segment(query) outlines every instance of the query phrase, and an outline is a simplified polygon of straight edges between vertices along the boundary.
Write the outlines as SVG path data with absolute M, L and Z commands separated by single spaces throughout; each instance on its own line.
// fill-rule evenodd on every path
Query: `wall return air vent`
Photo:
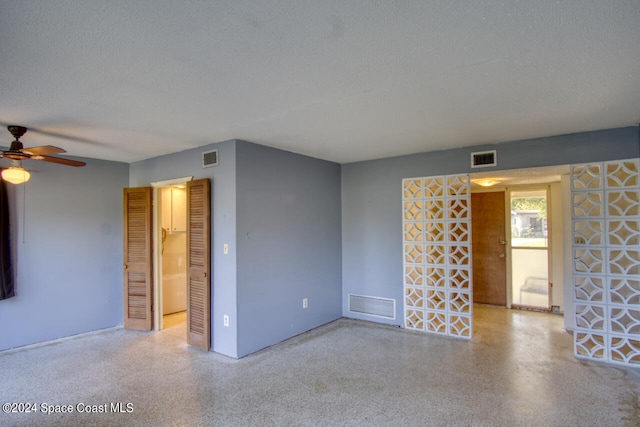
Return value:
M 488 150 L 490 151 L 475 152 L 471 154 L 471 168 L 477 168 L 486 167 L 497 166 L 497 150 Z
M 349 294 L 348 308 L 349 312 L 362 314 L 389 319 L 395 319 L 395 300 L 386 298 L 375 297 Z
M 217 166 L 219 163 L 218 152 L 217 148 L 213 150 L 207 151 L 202 153 L 203 168 L 211 167 L 213 166 Z

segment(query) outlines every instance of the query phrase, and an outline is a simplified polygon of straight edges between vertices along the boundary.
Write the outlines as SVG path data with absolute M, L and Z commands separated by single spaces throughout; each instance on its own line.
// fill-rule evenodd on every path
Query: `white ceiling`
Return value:
M 104 1 L 74 0 L 38 1 L 0 0 L 0 123 L 25 125 L 33 130 L 21 139 L 26 146 L 50 144 L 66 148 L 70 155 L 130 162 L 233 138 L 238 138 L 341 163 L 419 152 L 632 125 L 640 122 L 640 0 L 413 1 L 331 0 Z M 10 145 L 10 133 L 0 130 L 0 146 Z

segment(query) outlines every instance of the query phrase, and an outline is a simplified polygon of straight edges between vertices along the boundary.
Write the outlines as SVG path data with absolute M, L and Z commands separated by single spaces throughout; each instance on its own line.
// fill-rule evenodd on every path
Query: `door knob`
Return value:
M 503 253 L 502 253 L 498 256 L 501 258 L 505 258 L 505 254 Z
M 507 244 L 506 240 L 499 240 L 499 244 L 501 245 L 505 245 Z

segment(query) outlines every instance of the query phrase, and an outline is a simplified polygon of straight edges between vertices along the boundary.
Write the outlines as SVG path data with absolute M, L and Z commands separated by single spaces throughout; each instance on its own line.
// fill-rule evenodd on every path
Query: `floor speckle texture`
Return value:
M 143 333 L 115 329 L 0 353 L 1 402 L 36 404 L 38 413 L 0 413 L 0 425 L 33 425 L 232 426 L 453 426 L 572 426 L 640 426 L 640 375 L 639 370 L 580 361 L 573 357 L 571 335 L 563 330 L 561 316 L 475 306 L 475 336 L 471 342 L 413 332 L 374 323 L 341 319 L 237 361 L 186 346 L 184 324 L 157 332 Z M 71 405 L 72 413 L 42 414 L 44 405 Z M 79 413 L 85 404 L 97 410 L 106 409 L 106 413 Z

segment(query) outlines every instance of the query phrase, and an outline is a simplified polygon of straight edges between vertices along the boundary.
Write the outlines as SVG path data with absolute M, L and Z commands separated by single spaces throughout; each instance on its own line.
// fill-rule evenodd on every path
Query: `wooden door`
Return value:
M 210 350 L 210 183 L 209 178 L 187 182 L 187 340 L 189 344 L 206 351 Z
M 123 254 L 124 262 L 124 328 L 129 329 L 149 331 L 152 327 L 152 211 L 151 207 L 152 193 L 150 186 L 142 188 L 124 188 L 123 193 L 123 206 L 124 242 Z
M 474 302 L 499 306 L 506 306 L 506 250 L 505 225 L 505 199 L 504 192 L 488 192 L 486 193 L 475 193 L 471 194 L 472 228 L 473 289 L 473 296 Z

